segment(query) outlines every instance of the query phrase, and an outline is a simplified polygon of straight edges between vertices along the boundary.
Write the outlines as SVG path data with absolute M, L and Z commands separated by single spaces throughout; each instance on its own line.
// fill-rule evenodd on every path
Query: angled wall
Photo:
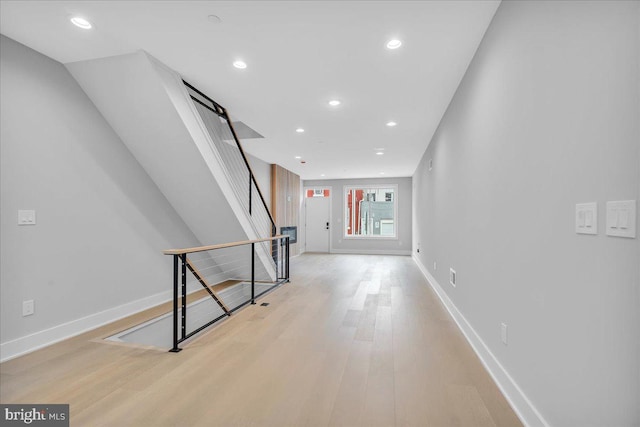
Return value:
M 155 183 L 198 239 L 206 245 L 248 240 L 266 237 L 265 232 L 259 233 L 235 192 L 225 163 L 214 145 L 207 127 L 218 120 L 217 116 L 207 118 L 211 123 L 205 121 L 192 101 L 179 75 L 143 51 L 137 53 L 67 64 L 68 69 Z M 258 254 L 263 262 L 256 266 L 273 275 L 268 244 L 264 249 L 260 244 Z
M 214 244 L 247 239 L 215 177 L 210 171 L 198 145 L 194 144 L 189 130 L 183 121 L 184 115 L 195 121 L 193 113 L 185 106 L 183 110 L 178 110 L 172 100 L 183 95 L 174 83 L 175 77 L 142 51 L 132 54 L 67 64 L 68 69 L 143 167 L 194 233 L 203 244 Z M 215 218 L 226 226 L 215 227 Z
M 167 300 L 171 297 L 172 261 L 160 251 L 172 247 L 188 247 L 201 244 L 63 65 L 5 37 L 0 35 L 0 190 L 0 264 L 0 359 L 4 360 Z M 17 226 L 18 209 L 35 209 L 37 224 L 32 226 Z M 26 300 L 35 300 L 35 314 L 22 317 L 22 302 Z
M 413 178 L 414 194 L 414 255 L 527 424 L 561 426 L 638 426 L 640 421 L 640 239 L 608 237 L 605 233 L 605 202 L 640 198 L 640 103 L 639 99 L 640 3 L 616 1 L 503 1 Z M 576 203 L 598 202 L 598 235 L 579 235 L 574 232 Z M 508 324 L 507 346 L 501 342 L 501 323 Z M 457 271 L 456 287 L 449 285 L 449 267 Z

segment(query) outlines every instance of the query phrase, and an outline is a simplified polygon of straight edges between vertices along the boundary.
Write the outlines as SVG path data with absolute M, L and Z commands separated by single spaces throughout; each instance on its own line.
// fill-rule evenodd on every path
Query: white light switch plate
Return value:
M 23 317 L 26 316 L 33 315 L 35 310 L 34 304 L 34 300 L 26 300 L 28 301 L 23 301 L 23 314 L 22 312 Z
M 632 238 L 636 237 L 636 200 L 628 200 L 626 201 L 611 201 L 606 204 L 607 211 L 606 226 L 606 234 L 610 236 Z
M 36 214 L 35 210 L 18 210 L 18 225 L 35 225 L 36 223 Z
M 597 227 L 598 223 L 597 218 L 597 203 L 595 202 L 590 203 L 576 204 L 575 232 L 579 234 L 589 234 L 596 235 L 598 232 Z

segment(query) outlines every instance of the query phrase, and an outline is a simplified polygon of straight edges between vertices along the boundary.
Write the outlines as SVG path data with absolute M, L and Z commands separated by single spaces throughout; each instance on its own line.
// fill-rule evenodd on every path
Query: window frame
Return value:
M 386 184 L 351 184 L 343 186 L 343 199 L 342 219 L 344 222 L 342 227 L 343 229 L 343 239 L 352 240 L 399 240 L 398 231 L 398 197 L 399 197 L 397 184 Z M 348 214 L 348 196 L 349 190 L 359 190 L 357 189 L 363 190 L 370 189 L 374 189 L 378 190 L 383 189 L 393 189 L 394 195 L 393 201 L 394 219 L 393 225 L 394 227 L 393 232 L 394 232 L 393 236 L 371 235 L 366 236 L 360 235 L 347 235 L 347 228 L 349 223 Z

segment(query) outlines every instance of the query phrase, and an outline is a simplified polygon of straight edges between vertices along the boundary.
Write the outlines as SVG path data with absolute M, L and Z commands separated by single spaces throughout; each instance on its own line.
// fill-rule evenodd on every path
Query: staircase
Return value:
M 66 64 L 68 69 L 137 160 L 194 234 L 201 244 L 210 244 L 270 238 L 276 232 L 273 220 L 247 160 L 226 110 L 194 87 L 185 83 L 178 74 L 145 52 L 141 51 L 131 54 Z M 275 239 L 257 244 L 255 273 L 275 280 L 277 276 L 273 255 Z M 209 262 L 214 265 L 215 277 L 204 278 L 211 285 L 234 278 L 227 264 L 213 259 Z

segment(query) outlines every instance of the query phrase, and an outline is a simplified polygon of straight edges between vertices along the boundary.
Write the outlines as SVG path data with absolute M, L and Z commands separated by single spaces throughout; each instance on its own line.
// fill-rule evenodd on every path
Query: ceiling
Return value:
M 66 63 L 128 53 L 143 49 L 179 73 L 187 80 L 225 107 L 234 118 L 242 121 L 266 138 L 242 140 L 245 151 L 270 163 L 277 163 L 307 179 L 325 179 L 411 176 L 436 129 L 478 46 L 500 2 L 496 1 L 102 1 L 2 1 L 0 5 L 0 32 L 62 63 Z M 82 15 L 94 25 L 91 30 L 81 30 L 68 21 L 72 15 Z M 386 48 L 387 40 L 400 39 L 403 45 L 394 51 Z M 231 64 L 238 59 L 245 61 L 248 68 L 238 69 Z M 342 101 L 338 107 L 328 106 L 332 98 Z M 398 124 L 394 127 L 385 126 L 390 120 Z

